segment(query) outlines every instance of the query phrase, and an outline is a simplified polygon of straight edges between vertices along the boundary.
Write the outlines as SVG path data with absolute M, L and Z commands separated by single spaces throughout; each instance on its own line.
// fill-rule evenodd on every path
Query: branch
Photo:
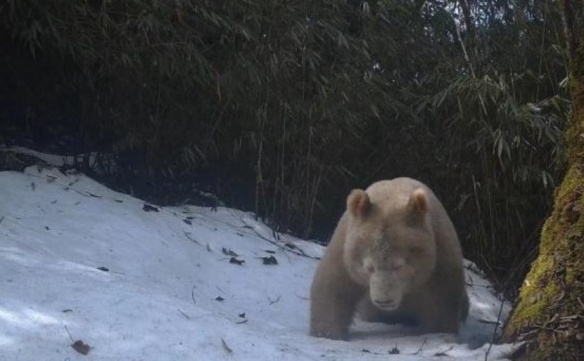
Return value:
M 562 0 L 561 4 L 562 6 L 563 19 L 565 36 L 566 36 L 567 45 L 571 59 L 574 59 L 581 45 L 581 41 L 582 31 L 584 31 L 584 27 L 582 25 L 582 20 L 584 4 L 584 0 Z

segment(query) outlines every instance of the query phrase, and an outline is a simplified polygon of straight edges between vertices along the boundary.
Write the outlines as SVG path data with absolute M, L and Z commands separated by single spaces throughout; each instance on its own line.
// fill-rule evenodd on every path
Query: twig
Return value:
M 471 286 L 475 285 L 474 284 L 474 282 L 472 276 L 469 274 L 467 274 L 467 280 L 466 285 Z
M 368 349 L 364 349 L 364 348 L 360 351 L 363 353 L 371 354 L 376 355 L 383 355 L 383 353 L 375 352 L 372 351 Z
M 1 217 L 0 218 L 0 224 L 4 219 L 6 217 L 3 216 Z
M 197 240 L 192 237 L 191 237 L 189 233 L 183 230 L 184 234 L 186 237 L 186 238 L 195 243 L 198 245 L 201 245 Z
M 486 361 L 488 360 L 488 356 L 493 345 L 496 336 L 496 332 L 500 321 L 505 298 L 502 297 L 500 307 L 498 314 L 497 321 L 494 328 L 492 338 L 488 348 L 485 354 L 485 356 L 484 360 Z
M 425 345 L 427 341 L 427 338 L 425 338 L 422 343 L 418 350 L 412 355 L 416 355 L 420 353 Z
M 66 325 L 64 325 L 64 327 L 69 336 L 71 340 L 71 342 L 75 342 L 74 341 L 71 334 L 68 329 Z
M 187 319 L 190 319 L 190 316 L 189 316 L 181 310 L 180 309 L 176 309 Z
M 491 289 L 493 287 L 489 285 L 482 285 L 476 284 L 464 283 L 468 286 L 477 287 L 479 287 L 487 289 Z
M 196 302 L 194 293 L 195 291 L 196 285 L 193 285 L 191 293 L 192 300 L 195 305 L 196 305 Z
M 232 353 L 233 351 L 226 343 L 224 339 L 222 337 L 221 339 L 223 348 L 229 353 Z
M 244 225 L 244 228 L 249 229 L 251 229 L 256 236 L 268 242 L 285 251 L 304 257 L 314 259 L 320 259 L 317 257 L 311 256 L 307 254 L 302 250 L 299 248 L 294 248 L 286 247 L 285 243 L 283 246 L 280 242 L 279 242 L 275 240 L 272 240 L 264 236 L 252 227 L 247 224 L 244 220 L 241 220 Z M 247 232 L 245 232 L 249 234 L 251 233 Z
M 70 186 L 66 186 L 61 188 L 67 191 L 68 190 L 72 190 L 80 195 L 88 198 L 92 198 L 92 197 L 91 193 L 87 194 Z
M 471 62 L 467 52 L 466 47 L 462 39 L 462 38 L 459 26 L 455 26 L 459 42 L 462 48 L 464 57 L 467 62 L 471 72 L 473 78 L 477 78 L 476 77 L 473 66 Z
M 279 302 L 279 301 L 281 298 L 280 294 L 275 300 L 273 300 L 268 297 L 269 303 L 271 305 L 275 304 L 275 303 Z
M 270 243 L 283 250 L 288 251 L 295 254 L 300 255 L 305 257 L 314 258 L 305 254 L 301 249 L 298 249 L 298 252 L 294 252 L 291 248 L 283 246 L 279 243 L 280 239 L 279 235 L 275 231 L 274 229 L 269 228 L 272 232 L 272 236 L 274 240 L 270 239 L 263 235 L 258 232 L 254 227 L 250 225 L 240 216 L 238 216 L 239 221 L 244 225 L 242 226 L 236 226 L 232 225 L 232 227 L 237 228 L 242 228 L 251 230 L 254 233 L 244 232 L 251 235 L 255 235 L 264 240 Z
M 296 297 L 302 300 L 307 301 L 311 298 L 304 296 L 303 296 L 296 294 L 295 295 Z
M 450 346 L 447 350 L 440 352 L 434 354 L 434 356 L 440 357 L 445 356 L 449 356 L 446 353 L 451 350 L 454 349 L 454 346 Z

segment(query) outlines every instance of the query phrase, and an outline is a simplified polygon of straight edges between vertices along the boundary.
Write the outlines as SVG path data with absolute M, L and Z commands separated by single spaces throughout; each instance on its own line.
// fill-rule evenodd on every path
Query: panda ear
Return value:
M 369 197 L 367 193 L 360 189 L 354 189 L 350 194 L 347 199 L 347 209 L 352 216 L 359 218 L 365 217 L 369 212 L 372 205 Z
M 424 189 L 418 188 L 413 191 L 411 195 L 408 203 L 408 207 L 410 211 L 412 216 L 419 216 L 423 217 L 428 213 L 429 207 L 427 195 Z

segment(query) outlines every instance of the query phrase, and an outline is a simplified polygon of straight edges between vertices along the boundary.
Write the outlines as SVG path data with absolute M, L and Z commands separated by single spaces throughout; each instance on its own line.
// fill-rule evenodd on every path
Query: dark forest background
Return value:
M 0 0 L 0 145 L 17 145 L 60 154 L 98 153 L 98 168 L 81 161 L 77 167 L 115 188 L 159 204 L 220 204 L 253 211 L 278 230 L 326 242 L 344 208 L 347 192 L 381 179 L 410 175 L 428 184 L 439 195 L 458 229 L 466 257 L 476 262 L 508 296 L 514 296 L 537 253 L 541 224 L 550 210 L 553 192 L 564 165 L 563 127 L 570 107 L 566 87 L 566 58 L 559 7 L 553 0 L 324 0 L 320 1 L 212 0 Z M 4 157 L 4 169 L 12 167 Z

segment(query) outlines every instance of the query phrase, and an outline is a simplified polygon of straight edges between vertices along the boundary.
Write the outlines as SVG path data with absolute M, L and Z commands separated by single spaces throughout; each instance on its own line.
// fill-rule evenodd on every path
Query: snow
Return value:
M 508 314 L 510 306 L 493 295 L 491 287 L 469 262 L 467 272 L 471 302 L 471 314 L 460 335 L 438 334 L 417 335 L 412 328 L 357 322 L 351 328 L 351 341 L 336 341 L 309 337 L 308 332 L 309 286 L 323 248 L 315 243 L 275 233 L 251 214 L 227 208 L 177 207 L 147 207 L 143 201 L 111 190 L 81 174 L 63 174 L 56 170 L 34 166 L 20 172 L 0 172 L 0 360 L 158 360 L 380 360 L 409 361 L 436 360 L 484 360 L 502 304 L 502 320 Z M 517 346 L 505 344 L 491 346 L 488 360 L 504 360 Z M 78 339 L 91 347 L 85 356 L 71 346 Z M 278 261 L 276 265 L 264 263 L 271 255 Z M 231 258 L 245 263 L 230 263 Z

